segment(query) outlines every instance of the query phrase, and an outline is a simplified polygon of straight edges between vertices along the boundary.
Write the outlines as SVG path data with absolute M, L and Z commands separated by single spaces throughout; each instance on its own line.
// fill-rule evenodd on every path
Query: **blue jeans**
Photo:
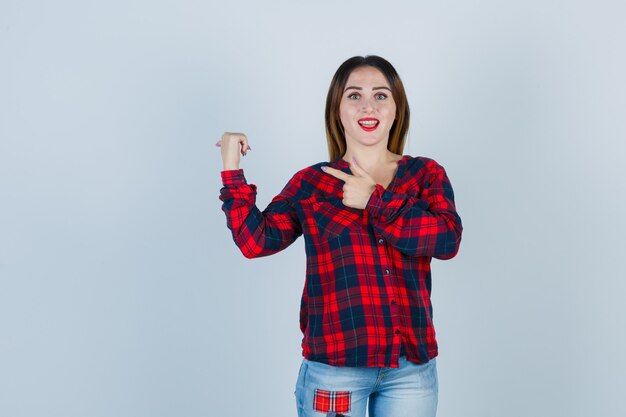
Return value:
M 410 363 L 403 355 L 399 361 L 399 368 L 375 368 L 337 367 L 304 359 L 300 368 L 295 393 L 299 417 L 333 417 L 337 416 L 365 417 L 367 407 L 369 407 L 369 417 L 435 417 L 438 398 L 438 382 L 435 358 L 425 364 Z

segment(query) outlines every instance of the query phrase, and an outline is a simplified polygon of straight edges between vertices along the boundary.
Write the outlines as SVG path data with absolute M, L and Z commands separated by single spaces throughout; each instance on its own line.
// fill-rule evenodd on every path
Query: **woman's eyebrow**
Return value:
M 354 86 L 350 86 L 346 88 L 345 88 L 344 92 L 350 89 L 361 90 L 364 88 L 360 87 Z M 391 92 L 390 88 L 384 86 L 381 86 L 377 87 L 373 87 L 372 90 L 386 89 L 387 90 Z

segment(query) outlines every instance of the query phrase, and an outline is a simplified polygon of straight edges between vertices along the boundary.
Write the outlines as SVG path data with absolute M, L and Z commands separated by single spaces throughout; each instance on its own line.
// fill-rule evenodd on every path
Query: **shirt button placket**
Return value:
M 386 261 L 388 259 L 387 258 L 384 247 L 380 247 L 382 248 L 379 248 L 379 253 L 381 254 L 381 258 Z M 379 237 L 378 241 L 379 245 L 383 246 L 385 242 L 384 238 L 380 237 Z M 384 274 L 386 275 L 390 275 L 390 270 L 389 268 L 385 268 L 384 270 Z
M 397 300 L 396 302 L 393 286 L 387 286 L 388 293 L 387 294 L 389 301 L 391 310 L 392 322 L 392 329 L 394 340 L 393 344 L 398 344 L 402 342 L 398 342 L 401 331 L 398 327 L 399 323 L 399 320 L 397 308 Z M 377 241 L 379 245 L 379 253 L 381 257 L 382 264 L 385 265 L 388 261 L 385 245 L 385 238 L 379 237 Z M 383 269 L 384 276 L 391 278 L 391 269 L 388 266 Z

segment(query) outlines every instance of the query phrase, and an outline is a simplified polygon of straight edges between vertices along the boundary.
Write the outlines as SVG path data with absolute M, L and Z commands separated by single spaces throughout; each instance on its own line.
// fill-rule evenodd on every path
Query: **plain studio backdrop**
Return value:
M 219 200 L 221 157 L 214 144 L 225 130 L 247 132 L 253 150 L 241 162 L 249 182 L 258 185 L 258 205 L 263 209 L 297 170 L 328 158 L 322 117 L 327 89 L 336 67 L 353 55 L 378 54 L 393 62 L 405 83 L 413 116 L 405 154 L 433 157 L 447 169 L 465 229 L 459 255 L 450 261 L 433 261 L 433 303 L 439 344 L 440 417 L 624 416 L 626 318 L 624 274 L 626 110 L 625 7 L 623 1 L 298 1 L 16 1 L 0 1 L 0 413 L 1 417 L 296 416 L 294 388 L 301 357 L 298 312 L 305 271 L 303 239 L 275 256 L 247 261 L 233 243 Z

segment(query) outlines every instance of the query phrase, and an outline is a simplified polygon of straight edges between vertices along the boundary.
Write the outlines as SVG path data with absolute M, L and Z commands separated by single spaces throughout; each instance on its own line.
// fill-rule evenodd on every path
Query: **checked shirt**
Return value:
M 343 206 L 342 199 L 343 181 L 323 172 L 321 166 L 329 166 L 351 174 L 348 163 L 342 159 L 313 165 L 297 172 L 263 212 L 255 206 L 257 186 L 247 183 L 242 170 L 221 171 L 223 187 L 220 191 L 220 200 L 235 242 L 246 258 L 266 256 L 283 250 L 302 234 L 305 240 L 306 260 L 306 279 L 301 301 L 300 320 L 303 354 L 307 359 L 335 366 L 397 367 L 402 345 L 408 360 L 423 364 L 438 355 L 431 301 L 431 258 L 450 259 L 458 252 L 462 231 L 461 220 L 455 209 L 453 190 L 444 168 L 430 158 L 405 156 L 399 162 L 394 178 L 386 189 L 378 183 L 364 210 Z

